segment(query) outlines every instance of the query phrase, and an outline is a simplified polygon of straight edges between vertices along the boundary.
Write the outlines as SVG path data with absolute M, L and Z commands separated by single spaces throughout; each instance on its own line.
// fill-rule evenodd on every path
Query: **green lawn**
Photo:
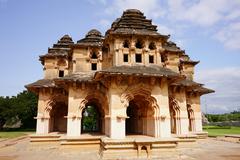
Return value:
M 34 133 L 34 131 L 32 130 L 11 130 L 9 131 L 0 131 L 0 139 L 3 138 L 14 138 L 30 134 Z
M 227 127 L 211 126 L 204 126 L 203 129 L 205 131 L 207 131 L 209 136 L 222 136 L 226 134 L 240 134 L 240 127 Z

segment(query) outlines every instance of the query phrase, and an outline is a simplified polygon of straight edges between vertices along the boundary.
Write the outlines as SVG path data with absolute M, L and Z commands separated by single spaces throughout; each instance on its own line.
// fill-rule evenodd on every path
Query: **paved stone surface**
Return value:
M 80 152 L 76 149 L 69 150 L 71 149 L 60 149 L 59 146 L 55 146 L 50 144 L 43 147 L 39 147 L 38 145 L 31 145 L 29 141 L 29 137 L 24 139 L 19 139 L 16 144 L 6 145 L 2 145 L 0 148 L 0 160 L 78 160 L 76 159 L 93 160 L 99 159 L 98 152 L 88 151 L 84 151 Z M 190 146 L 180 147 L 174 152 L 170 155 L 166 155 L 162 154 L 162 157 L 156 159 L 165 160 L 215 160 L 213 159 L 222 160 L 240 160 L 240 143 L 235 143 L 220 141 L 213 139 L 206 139 L 204 140 L 199 140 L 194 146 Z

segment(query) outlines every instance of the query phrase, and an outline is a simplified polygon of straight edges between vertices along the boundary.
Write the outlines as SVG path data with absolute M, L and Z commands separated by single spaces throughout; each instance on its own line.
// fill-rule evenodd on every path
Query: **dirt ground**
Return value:
M 30 145 L 29 138 L 26 137 L 22 139 L 18 139 L 14 141 L 4 140 L 0 141 L 0 160 L 78 160 L 94 160 L 99 159 L 98 152 L 88 151 L 80 152 L 77 150 L 67 150 L 61 149 L 57 146 L 52 145 L 48 145 L 44 147 L 38 147 Z M 176 151 L 171 154 L 173 155 L 162 155 L 162 158 L 157 159 L 164 160 L 222 160 L 240 160 L 240 143 L 227 142 L 209 138 L 208 139 L 202 140 L 197 141 L 195 145 L 193 146 L 178 147 Z

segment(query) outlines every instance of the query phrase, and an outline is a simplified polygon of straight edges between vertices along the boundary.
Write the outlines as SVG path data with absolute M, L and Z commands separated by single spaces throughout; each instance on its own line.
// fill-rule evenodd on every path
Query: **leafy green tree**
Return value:
M 99 130 L 98 122 L 99 120 L 99 115 L 96 107 L 92 106 L 88 106 L 84 109 L 83 114 L 82 123 L 83 131 L 88 132 L 94 132 Z
M 28 91 L 24 91 L 20 93 L 19 93 L 14 100 L 14 104 L 16 108 L 18 118 L 21 120 L 22 126 L 24 128 L 35 128 L 36 122 L 34 119 L 34 118 L 37 114 L 37 96 L 33 93 Z
M 28 91 L 23 91 L 16 96 L 10 97 L 0 97 L 0 130 L 3 128 L 4 124 L 8 123 L 9 124 L 13 124 L 19 121 L 21 121 L 22 125 L 21 127 L 24 128 L 35 128 L 36 122 L 33 117 L 36 116 L 37 112 L 37 97 L 35 94 Z

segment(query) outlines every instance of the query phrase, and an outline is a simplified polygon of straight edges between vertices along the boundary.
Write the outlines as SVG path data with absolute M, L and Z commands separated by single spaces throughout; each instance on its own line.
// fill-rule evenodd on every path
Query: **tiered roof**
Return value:
M 53 47 L 48 49 L 48 53 L 44 55 L 41 55 L 39 60 L 43 62 L 45 57 L 51 58 L 52 57 L 67 57 L 70 50 L 71 50 L 70 47 L 74 43 L 72 39 L 69 35 L 65 35 L 61 38 L 60 39 L 57 43 L 53 45 Z
M 180 49 L 181 48 L 177 46 L 176 43 L 175 43 L 171 41 L 167 41 L 169 42 L 165 42 L 162 47 L 163 47 L 165 51 L 174 52 L 185 53 L 185 51 Z
M 157 26 L 152 24 L 152 20 L 147 19 L 141 11 L 134 9 L 129 9 L 125 11 L 124 11 L 122 16 L 121 17 L 116 19 L 112 24 L 111 28 L 106 32 L 106 35 L 111 34 L 118 34 L 125 35 L 123 34 L 130 35 L 148 35 L 152 36 L 163 37 L 167 39 L 169 36 L 159 34 L 157 31 Z
M 85 38 L 82 39 L 78 41 L 77 42 L 76 46 L 88 46 L 101 47 L 103 44 L 103 39 L 104 39 L 100 31 L 96 30 L 97 29 L 93 29 L 91 30 L 86 34 Z

